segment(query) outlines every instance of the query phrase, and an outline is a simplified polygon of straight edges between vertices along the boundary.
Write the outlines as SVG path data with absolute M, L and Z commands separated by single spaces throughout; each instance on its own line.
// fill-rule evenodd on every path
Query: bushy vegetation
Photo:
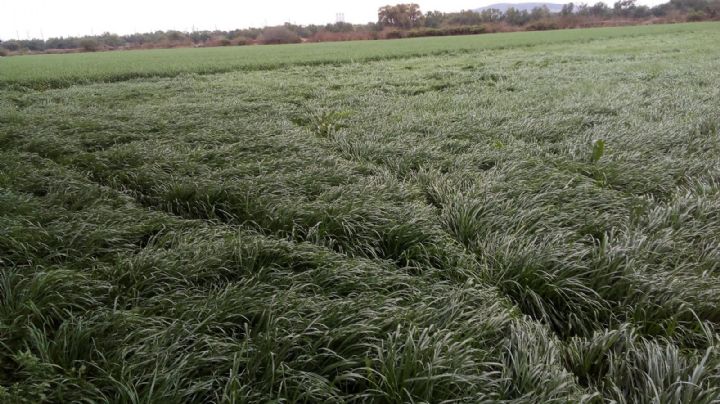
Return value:
M 573 31 L 571 36 L 503 34 L 486 43 L 476 37 L 392 41 L 394 48 L 369 48 L 365 43 L 264 47 L 263 53 L 212 53 L 199 49 L 111 54 L 122 73 L 93 63 L 102 72 L 79 79 L 88 60 L 101 61 L 107 54 L 20 57 L 3 61 L 0 122 L 0 402 L 547 402 L 714 403 L 720 399 L 720 188 L 717 156 L 720 151 L 720 72 L 717 68 L 720 23 Z M 137 58 L 143 56 L 166 70 L 154 78 Z M 218 70 L 185 64 L 192 53 Z M 253 65 L 237 65 L 207 56 L 252 60 Z
M 274 27 L 265 29 L 262 33 L 258 38 L 258 42 L 262 44 L 287 44 L 298 43 L 302 42 L 301 37 L 294 32 L 284 27 Z

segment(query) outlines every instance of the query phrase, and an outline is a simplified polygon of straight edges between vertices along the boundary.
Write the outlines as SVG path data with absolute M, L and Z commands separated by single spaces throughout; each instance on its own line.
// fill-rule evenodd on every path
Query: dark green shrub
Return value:
M 693 22 L 702 21 L 706 19 L 706 14 L 702 11 L 693 11 L 688 13 L 687 20 Z
M 556 22 L 549 20 L 540 20 L 529 24 L 526 29 L 529 31 L 538 31 L 551 30 L 560 29 Z
M 394 31 L 388 31 L 385 35 L 385 39 L 398 39 L 403 38 L 405 37 L 405 33 L 401 31 L 397 30 L 392 30 Z

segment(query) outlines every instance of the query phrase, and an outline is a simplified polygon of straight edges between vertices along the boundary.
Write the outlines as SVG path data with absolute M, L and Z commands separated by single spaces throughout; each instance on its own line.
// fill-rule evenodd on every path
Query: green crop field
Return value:
M 40 89 L 63 87 L 73 84 L 84 84 L 96 82 L 110 82 L 149 77 L 172 77 L 184 73 L 208 74 L 242 70 L 249 71 L 277 69 L 298 64 L 311 65 L 331 65 L 412 57 L 417 56 L 469 52 L 514 47 L 632 37 L 660 34 L 717 31 L 716 24 L 712 23 L 645 26 L 538 32 L 528 32 L 458 37 L 445 37 L 384 41 L 368 41 L 348 43 L 322 43 L 299 46 L 294 45 L 158 50 L 92 53 L 68 55 L 39 55 L 7 58 L 0 61 L 0 89 L 19 86 Z
M 711 403 L 720 401 L 720 46 L 720 22 L 408 40 L 236 48 L 164 50 L 0 58 L 0 402 L 116 402 L 139 403 L 218 402 L 430 402 L 526 402 Z

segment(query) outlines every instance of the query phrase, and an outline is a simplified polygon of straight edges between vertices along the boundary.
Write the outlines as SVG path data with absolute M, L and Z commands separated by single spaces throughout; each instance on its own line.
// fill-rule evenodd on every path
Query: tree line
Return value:
M 419 4 L 411 3 L 384 6 L 378 10 L 378 21 L 365 24 L 352 24 L 341 22 L 323 25 L 297 25 L 288 23 L 275 27 L 239 29 L 228 31 L 161 31 L 123 35 L 108 33 L 92 36 L 0 41 L 0 55 L 49 52 L 92 51 L 126 49 L 248 45 L 374 39 L 387 39 L 409 37 L 472 34 L 526 30 L 540 30 L 640 23 L 645 21 L 668 22 L 715 20 L 720 19 L 720 0 L 675 0 L 653 7 L 637 5 L 635 0 L 618 0 L 611 7 L 601 1 L 591 5 L 584 3 L 566 3 L 559 13 L 552 13 L 547 7 L 539 7 L 529 11 L 510 8 L 505 11 L 490 8 L 479 12 L 468 10 L 450 13 L 436 11 L 422 12 Z

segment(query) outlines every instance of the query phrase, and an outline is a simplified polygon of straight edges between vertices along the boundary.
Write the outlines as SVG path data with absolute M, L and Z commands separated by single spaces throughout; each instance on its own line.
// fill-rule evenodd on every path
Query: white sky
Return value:
M 287 22 L 302 24 L 323 24 L 335 21 L 336 13 L 344 13 L 346 22 L 363 23 L 377 20 L 377 9 L 383 5 L 413 1 L 409 0 L 372 0 L 368 1 L 352 0 L 256 0 L 252 1 L 234 0 L 123 0 L 118 1 L 96 0 L 0 0 L 0 39 L 55 37 L 60 36 L 98 34 L 107 31 L 120 34 L 175 29 L 183 31 L 220 29 L 225 30 L 254 26 L 277 25 Z M 423 11 L 438 10 L 447 12 L 478 8 L 489 4 L 505 2 L 516 3 L 542 0 L 415 0 Z M 639 0 L 637 4 L 656 5 L 666 0 Z M 550 2 L 563 3 L 567 0 L 546 0 Z M 605 0 L 609 4 L 615 0 Z M 588 4 L 596 0 L 587 0 Z

